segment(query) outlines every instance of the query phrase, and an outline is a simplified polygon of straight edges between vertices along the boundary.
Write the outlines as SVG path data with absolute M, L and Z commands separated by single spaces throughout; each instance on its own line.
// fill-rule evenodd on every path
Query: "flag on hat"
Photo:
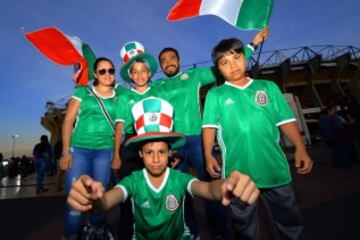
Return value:
M 273 4 L 273 0 L 202 0 L 179 0 L 170 11 L 167 17 L 168 21 L 174 21 L 204 15 L 215 15 L 221 18 L 230 24 L 236 27 L 244 30 L 261 29 L 268 25 L 269 20 L 271 13 Z
M 43 54 L 48 58 L 58 64 L 67 66 L 72 65 L 79 64 L 80 66 L 81 72 L 77 81 L 77 85 L 87 85 L 89 79 L 93 79 L 93 73 L 91 69 L 89 70 L 89 66 L 91 68 L 95 61 L 96 57 L 90 46 L 82 42 L 78 37 L 74 36 L 69 36 L 63 33 L 59 29 L 52 27 L 48 27 L 50 28 L 45 28 L 31 32 L 25 34 L 26 38 Z
M 125 145 L 128 149 L 138 151 L 144 141 L 149 141 L 153 140 L 160 141 L 164 141 L 171 145 L 171 148 L 174 149 L 181 147 L 185 142 L 183 134 L 177 133 L 172 132 L 173 122 L 173 109 L 172 105 L 168 102 L 162 99 L 153 97 L 150 97 L 138 102 L 134 105 L 131 111 L 135 122 L 135 128 L 138 135 L 131 138 L 127 141 Z
M 132 41 L 131 42 L 127 42 L 121 49 L 120 51 L 120 55 L 122 59 L 124 64 L 122 66 L 120 70 L 120 74 L 123 79 L 124 80 L 130 82 L 132 81 L 129 76 L 129 70 L 133 63 L 138 59 L 140 59 L 146 62 L 150 70 L 152 76 L 157 71 L 157 67 L 158 67 L 156 59 L 150 54 L 146 51 L 144 47 L 140 42 Z

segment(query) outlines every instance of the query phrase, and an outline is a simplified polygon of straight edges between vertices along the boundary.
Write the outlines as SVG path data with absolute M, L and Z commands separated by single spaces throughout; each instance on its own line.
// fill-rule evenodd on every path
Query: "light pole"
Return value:
M 15 134 L 11 136 L 13 140 L 12 145 L 12 158 L 14 158 L 15 152 L 15 148 L 16 138 L 20 137 L 18 136 L 20 135 Z

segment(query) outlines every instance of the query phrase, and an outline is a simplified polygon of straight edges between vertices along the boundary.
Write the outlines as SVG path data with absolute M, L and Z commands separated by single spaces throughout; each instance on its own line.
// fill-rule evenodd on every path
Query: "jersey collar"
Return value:
M 132 91 L 140 95 L 143 95 L 150 90 L 150 89 L 149 85 L 148 87 L 144 92 L 140 92 L 135 89 L 136 88 L 131 88 L 131 92 Z
M 243 86 L 242 87 L 231 83 L 232 82 L 225 81 L 225 85 L 226 85 L 237 88 L 241 90 L 245 90 L 247 88 L 253 83 L 253 79 L 252 79 L 248 77 L 246 78 L 249 80 L 247 84 Z
M 170 171 L 168 167 L 167 167 L 165 171 L 165 175 L 163 180 L 159 188 L 155 188 L 150 181 L 150 180 L 148 176 L 148 173 L 145 167 L 143 170 L 143 173 L 147 183 L 148 187 L 153 190 L 153 191 L 157 193 L 161 192 L 162 188 L 163 189 L 167 182 L 169 175 Z
M 99 97 L 103 99 L 107 99 L 112 98 L 115 96 L 115 91 L 116 90 L 112 89 L 112 93 L 111 96 L 105 97 L 98 93 L 93 85 L 92 84 L 92 89 L 95 94 Z

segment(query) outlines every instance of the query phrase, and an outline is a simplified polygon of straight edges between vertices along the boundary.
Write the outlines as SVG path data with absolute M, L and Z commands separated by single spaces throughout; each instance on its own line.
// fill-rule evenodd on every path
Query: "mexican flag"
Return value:
M 95 55 L 89 46 L 81 41 L 82 40 L 75 36 L 69 36 L 63 33 L 58 29 L 53 27 L 49 27 L 31 32 L 25 34 L 26 38 L 43 54 L 48 58 L 58 64 L 67 66 L 70 65 L 80 65 L 81 72 L 76 82 L 78 86 L 79 85 L 87 85 L 89 79 L 93 79 L 93 70 L 88 68 L 90 65 L 91 69 L 96 58 Z
M 204 15 L 216 15 L 235 27 L 245 30 L 262 29 L 268 24 L 272 9 L 273 4 L 273 0 L 178 0 L 169 13 L 167 19 L 170 21 L 174 21 Z

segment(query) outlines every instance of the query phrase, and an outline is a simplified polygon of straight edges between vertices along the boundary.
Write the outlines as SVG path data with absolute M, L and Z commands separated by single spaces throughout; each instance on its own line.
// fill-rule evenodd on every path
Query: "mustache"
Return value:
M 167 69 L 171 67 L 177 68 L 176 67 L 176 65 L 169 65 L 164 69 Z

